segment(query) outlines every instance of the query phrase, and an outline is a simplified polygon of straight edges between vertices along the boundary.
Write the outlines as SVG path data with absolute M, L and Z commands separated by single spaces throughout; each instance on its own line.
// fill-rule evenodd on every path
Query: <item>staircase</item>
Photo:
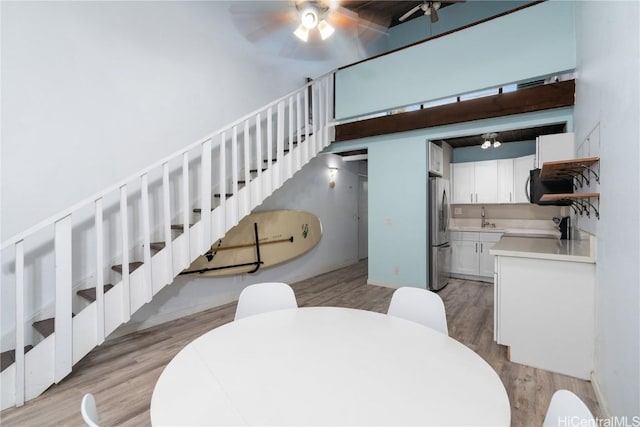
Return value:
M 73 366 L 152 298 L 213 244 L 329 144 L 333 103 L 333 74 L 330 73 L 240 119 L 152 165 L 132 176 L 48 219 L 2 244 L 2 257 L 14 271 L 2 287 L 14 286 L 15 299 L 2 301 L 2 309 L 15 312 L 15 330 L 10 348 L 3 346 L 0 378 L 1 409 L 23 405 L 66 377 L 72 370 Z M 44 307 L 32 307 L 32 288 L 55 287 L 55 300 Z M 31 273 L 35 266 L 54 259 L 54 273 L 44 278 Z M 80 232 L 90 234 L 92 245 L 78 249 L 72 246 Z M 53 237 L 43 240 L 42 233 L 51 229 Z M 78 271 L 90 272 L 77 280 Z

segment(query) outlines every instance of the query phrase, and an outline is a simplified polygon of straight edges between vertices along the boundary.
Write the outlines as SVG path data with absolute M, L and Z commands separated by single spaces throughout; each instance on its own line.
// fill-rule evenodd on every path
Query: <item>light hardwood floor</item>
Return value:
M 39 397 L 20 408 L 11 408 L 0 413 L 0 425 L 11 426 L 83 425 L 79 409 L 82 396 L 89 391 L 95 395 L 102 425 L 144 426 L 150 424 L 149 409 L 154 385 L 165 366 L 189 342 L 211 329 L 233 320 L 236 303 L 231 303 L 107 342 L 95 349 L 74 367 L 72 374 Z M 509 362 L 506 357 L 506 348 L 498 345 L 493 340 L 493 289 L 491 284 L 470 281 L 454 280 L 439 293 L 445 303 L 450 336 L 470 347 L 486 360 L 499 374 L 509 395 L 512 411 L 512 426 L 541 426 L 552 392 L 562 388 L 572 390 L 582 398 L 596 417 L 601 415 L 590 383 L 562 375 Z M 386 313 L 393 290 L 366 284 L 367 262 L 363 261 L 358 264 L 306 280 L 292 285 L 300 306 L 330 306 L 349 307 Z

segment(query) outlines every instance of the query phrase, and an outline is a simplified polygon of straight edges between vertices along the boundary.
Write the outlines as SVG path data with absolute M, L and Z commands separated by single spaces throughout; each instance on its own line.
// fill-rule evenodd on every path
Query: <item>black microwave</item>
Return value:
M 528 189 L 528 197 L 530 202 L 539 205 L 549 205 L 564 206 L 571 205 L 572 202 L 567 200 L 549 201 L 540 201 L 540 198 L 545 194 L 574 193 L 573 178 L 540 179 L 540 169 L 532 169 L 530 173 Z

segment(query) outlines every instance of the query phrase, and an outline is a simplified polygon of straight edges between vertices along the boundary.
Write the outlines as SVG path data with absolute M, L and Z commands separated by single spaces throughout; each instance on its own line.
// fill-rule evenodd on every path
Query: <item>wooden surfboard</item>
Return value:
M 319 218 L 309 212 L 292 210 L 277 210 L 253 213 L 244 218 L 221 239 L 214 243 L 208 252 L 198 258 L 185 270 L 180 274 L 194 274 L 207 277 L 231 275 L 256 272 L 265 268 L 280 264 L 299 256 L 310 250 L 319 242 L 322 235 L 322 228 Z

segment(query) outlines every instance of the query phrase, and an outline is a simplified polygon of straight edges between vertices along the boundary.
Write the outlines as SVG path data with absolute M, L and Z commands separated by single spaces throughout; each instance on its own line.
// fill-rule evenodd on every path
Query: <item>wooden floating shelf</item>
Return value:
M 545 194 L 541 196 L 540 201 L 553 201 L 573 199 L 599 198 L 600 194 L 598 193 L 560 193 L 556 194 Z
M 544 162 L 540 175 L 540 179 L 549 179 L 582 175 L 584 171 L 589 171 L 593 172 L 590 167 L 599 161 L 599 157 L 589 157 L 585 158 L 573 159 L 560 161 Z

